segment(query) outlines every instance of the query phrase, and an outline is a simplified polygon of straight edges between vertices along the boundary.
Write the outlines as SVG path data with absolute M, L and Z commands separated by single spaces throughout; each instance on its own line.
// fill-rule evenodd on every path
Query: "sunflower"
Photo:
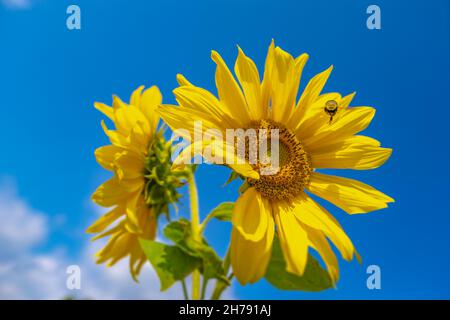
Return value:
M 107 263 L 110 267 L 123 258 L 129 256 L 129 266 L 132 277 L 135 281 L 146 259 L 139 243 L 139 238 L 154 239 L 156 235 L 158 215 L 169 214 L 169 205 L 176 203 L 180 196 L 176 189 L 181 186 L 185 172 L 171 170 L 171 143 L 164 140 L 162 128 L 158 129 L 159 116 L 155 111 L 158 105 L 162 103 L 162 97 L 158 88 L 154 86 L 143 91 L 143 85 L 132 93 L 129 104 L 125 103 L 118 97 L 114 95 L 112 108 L 102 103 L 95 103 L 94 106 L 111 120 L 115 126 L 115 130 L 108 129 L 102 120 L 102 128 L 112 144 L 98 148 L 95 152 L 97 162 L 104 168 L 113 172 L 113 177 L 98 187 L 92 196 L 92 201 L 101 206 L 112 209 L 104 215 L 88 228 L 87 233 L 100 233 L 94 239 L 110 236 L 109 240 L 105 247 L 97 253 L 97 263 Z M 105 230 L 112 225 L 111 229 Z
M 338 262 L 330 243 L 334 245 L 345 260 L 350 261 L 354 256 L 359 257 L 352 242 L 336 219 L 324 208 L 311 198 L 310 194 L 323 198 L 350 214 L 364 213 L 387 207 L 393 199 L 368 185 L 355 180 L 319 173 L 315 169 L 347 169 L 364 170 L 377 168 L 391 156 L 391 149 L 381 147 L 378 141 L 369 137 L 357 134 L 368 126 L 376 111 L 371 107 L 348 107 L 355 93 L 343 97 L 338 93 L 321 93 L 333 67 L 331 67 L 313 77 L 308 83 L 297 102 L 301 74 L 308 58 L 306 53 L 295 58 L 272 43 L 268 51 L 262 82 L 254 62 L 239 48 L 238 56 L 234 68 L 238 83 L 219 54 L 213 50 L 211 56 L 217 66 L 215 76 L 218 98 L 208 91 L 193 85 L 182 76 L 178 76 L 179 87 L 174 92 L 178 105 L 163 105 L 158 109 L 164 121 L 174 130 L 184 129 L 194 135 L 195 121 L 200 120 L 204 129 L 219 129 L 223 136 L 227 129 L 277 129 L 279 146 L 279 170 L 272 174 L 262 174 L 265 165 L 261 163 L 248 163 L 239 168 L 239 175 L 245 180 L 241 194 L 235 204 L 232 216 L 231 263 L 234 274 L 241 284 L 254 283 L 264 276 L 270 258 L 274 236 L 278 235 L 288 272 L 302 276 L 307 262 L 309 248 L 316 250 L 323 260 L 331 278 L 335 283 L 339 276 Z M 337 110 L 331 120 L 326 105 L 338 105 Z M 209 141 L 201 141 L 203 149 Z

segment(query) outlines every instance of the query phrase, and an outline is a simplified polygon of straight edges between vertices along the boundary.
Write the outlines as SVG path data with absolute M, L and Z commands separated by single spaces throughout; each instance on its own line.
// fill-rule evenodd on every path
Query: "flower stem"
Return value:
M 198 197 L 194 174 L 191 172 L 188 176 L 188 180 L 190 200 L 191 221 L 192 235 L 194 241 L 201 241 L 200 228 L 200 222 L 198 204 Z M 201 296 L 200 289 L 201 283 L 200 274 L 199 270 L 194 270 L 192 277 L 192 300 L 199 300 Z
M 182 287 L 183 291 L 184 299 L 187 300 L 189 299 L 187 288 L 185 281 L 186 280 L 182 280 L 181 283 L 182 283 Z
M 219 300 L 223 292 L 227 287 L 227 285 L 222 281 L 217 280 L 216 283 L 213 293 L 211 297 L 211 300 Z M 224 267 L 225 273 L 228 273 L 228 271 L 230 267 L 230 247 L 229 247 L 226 254 L 224 261 Z M 232 277 L 233 279 L 233 274 L 229 274 L 228 278 L 231 282 Z
M 204 300 L 205 298 L 206 292 L 208 281 L 208 279 L 204 278 L 203 277 L 203 281 L 201 293 L 201 300 Z

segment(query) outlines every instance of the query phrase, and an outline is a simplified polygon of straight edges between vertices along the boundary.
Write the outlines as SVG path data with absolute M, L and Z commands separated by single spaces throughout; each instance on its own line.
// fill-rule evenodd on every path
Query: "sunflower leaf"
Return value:
M 174 242 L 175 245 L 186 254 L 201 261 L 200 267 L 199 268 L 201 272 L 206 279 L 210 279 L 215 278 L 223 281 L 228 284 L 229 282 L 226 276 L 222 261 L 213 248 L 208 244 L 203 237 L 200 242 L 193 239 L 191 231 L 191 224 L 187 219 L 182 218 L 168 224 L 163 231 L 164 235 L 169 239 Z
M 179 219 L 180 220 L 170 222 L 164 229 L 163 232 L 164 236 L 170 240 L 179 248 L 185 252 L 185 253 L 195 257 L 199 257 L 196 247 L 199 246 L 195 242 L 191 235 L 191 225 L 189 221 L 183 218 Z
M 225 186 L 237 179 L 241 177 L 237 172 L 233 171 L 232 170 L 227 180 L 224 185 Z
M 267 269 L 265 277 L 267 281 L 275 287 L 282 290 L 295 290 L 315 292 L 325 290 L 333 287 L 333 283 L 327 271 L 323 269 L 317 260 L 313 256 L 309 255 L 307 265 L 303 276 L 298 276 L 287 271 L 286 270 L 286 265 L 280 245 L 278 237 L 275 237 L 273 243 L 272 256 Z
M 220 204 L 210 212 L 209 216 L 210 216 L 222 221 L 231 221 L 232 213 L 234 206 L 234 202 L 224 202 Z
M 160 280 L 161 286 L 161 291 L 164 291 L 171 287 L 176 281 L 180 281 L 190 274 L 201 265 L 201 260 L 185 253 L 185 252 L 176 246 L 172 246 L 150 240 L 140 239 L 140 244 L 146 256 L 155 270 Z

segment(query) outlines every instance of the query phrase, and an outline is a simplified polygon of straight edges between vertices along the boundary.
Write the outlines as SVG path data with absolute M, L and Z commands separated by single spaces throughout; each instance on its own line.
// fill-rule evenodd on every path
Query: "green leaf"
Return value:
M 287 290 L 293 290 L 310 291 L 315 292 L 325 290 L 333 287 L 333 283 L 327 271 L 322 268 L 317 260 L 312 256 L 308 254 L 308 262 L 304 273 L 301 277 L 293 274 L 286 271 L 286 265 L 278 238 L 275 236 L 273 244 L 272 255 L 265 277 L 268 282 L 278 289 Z
M 196 247 L 198 246 L 191 236 L 191 225 L 189 221 L 183 218 L 169 223 L 163 230 L 164 236 L 173 242 L 182 250 L 188 254 L 195 257 L 199 257 Z
M 230 175 L 224 185 L 225 186 L 232 182 L 233 181 L 241 177 L 237 172 L 233 171 L 231 171 Z
M 239 188 L 238 190 L 239 194 L 243 194 L 246 190 L 250 188 L 250 186 L 248 182 L 246 180 Z
M 154 241 L 142 239 L 140 239 L 140 244 L 146 256 L 155 270 L 160 280 L 161 286 L 161 291 L 164 291 L 171 287 L 176 281 L 182 280 L 196 269 L 201 264 L 201 260 L 185 253 L 184 251 L 177 247 L 168 245 Z
M 191 224 L 187 219 L 182 218 L 168 224 L 165 228 L 163 232 L 166 237 L 175 243 L 180 250 L 194 258 L 200 259 L 201 261 L 200 271 L 206 279 L 210 279 L 214 278 L 225 281 L 228 285 L 229 281 L 226 276 L 222 261 L 212 247 L 211 248 L 204 238 L 200 241 L 195 241 L 192 236 L 191 231 Z
M 203 244 L 199 249 L 199 252 L 203 262 L 203 264 L 200 270 L 203 275 L 206 279 L 212 279 L 214 278 L 222 281 L 229 286 L 230 283 L 226 275 L 225 271 L 223 267 L 223 262 L 221 258 L 217 255 L 214 249 L 207 244 Z
M 232 213 L 234 206 L 234 202 L 224 202 L 220 204 L 210 212 L 210 216 L 222 221 L 231 221 Z

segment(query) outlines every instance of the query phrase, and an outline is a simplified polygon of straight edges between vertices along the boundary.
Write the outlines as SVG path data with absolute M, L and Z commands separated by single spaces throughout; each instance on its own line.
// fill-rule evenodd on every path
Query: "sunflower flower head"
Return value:
M 278 145 L 278 168 L 272 172 L 270 166 L 265 161 L 247 162 L 243 164 L 226 164 L 245 179 L 242 192 L 235 204 L 232 217 L 233 228 L 231 238 L 231 264 L 235 276 L 241 284 L 254 283 L 264 276 L 270 259 L 274 237 L 278 237 L 288 272 L 302 276 L 307 263 L 309 249 L 316 250 L 324 262 L 332 281 L 337 282 L 339 275 L 338 261 L 331 244 L 335 246 L 345 260 L 352 260 L 354 256 L 359 257 L 352 242 L 336 219 L 312 198 L 311 194 L 325 199 L 349 214 L 359 214 L 385 208 L 393 199 L 368 185 L 355 180 L 321 173 L 317 169 L 344 169 L 365 170 L 377 168 L 390 157 L 392 149 L 382 148 L 377 140 L 358 134 L 370 124 L 376 109 L 367 106 L 349 107 L 355 93 L 343 96 L 336 92 L 322 92 L 332 70 L 332 66 L 313 77 L 307 84 L 303 92 L 299 93 L 299 85 L 303 69 L 308 59 L 308 54 L 303 54 L 295 58 L 275 45 L 273 40 L 268 51 L 262 80 L 254 62 L 239 48 L 233 75 L 219 54 L 213 50 L 211 57 L 217 66 L 215 75 L 218 97 L 209 92 L 190 83 L 182 75 L 178 76 L 179 87 L 173 91 L 179 105 L 163 105 L 158 109 L 162 117 L 172 130 L 187 130 L 195 137 L 195 121 L 201 119 L 204 130 L 218 130 L 225 136 L 228 129 L 254 129 L 265 133 L 256 137 L 260 140 L 269 140 L 271 131 L 261 129 L 276 129 Z M 201 144 L 203 148 L 219 145 L 204 139 Z M 249 153 L 245 153 L 245 160 L 249 160 Z
M 133 92 L 128 104 L 114 95 L 112 107 L 101 103 L 95 103 L 95 107 L 108 117 L 115 124 L 115 130 L 109 129 L 102 120 L 102 128 L 112 144 L 96 149 L 95 154 L 98 163 L 104 168 L 114 173 L 112 178 L 99 186 L 92 196 L 92 200 L 97 204 L 111 209 L 89 227 L 87 233 L 100 233 L 94 239 L 109 237 L 106 246 L 97 253 L 97 263 L 107 263 L 110 267 L 120 260 L 128 256 L 131 276 L 136 280 L 146 258 L 139 244 L 139 238 L 154 239 L 156 235 L 158 218 L 161 214 L 169 215 L 169 206 L 176 204 L 180 197 L 177 188 L 183 185 L 188 169 L 180 170 L 172 169 L 171 156 L 172 148 L 170 143 L 164 139 L 163 128 L 158 128 L 159 117 L 155 111 L 158 105 L 162 103 L 162 96 L 157 87 L 153 86 L 144 91 L 143 85 Z

